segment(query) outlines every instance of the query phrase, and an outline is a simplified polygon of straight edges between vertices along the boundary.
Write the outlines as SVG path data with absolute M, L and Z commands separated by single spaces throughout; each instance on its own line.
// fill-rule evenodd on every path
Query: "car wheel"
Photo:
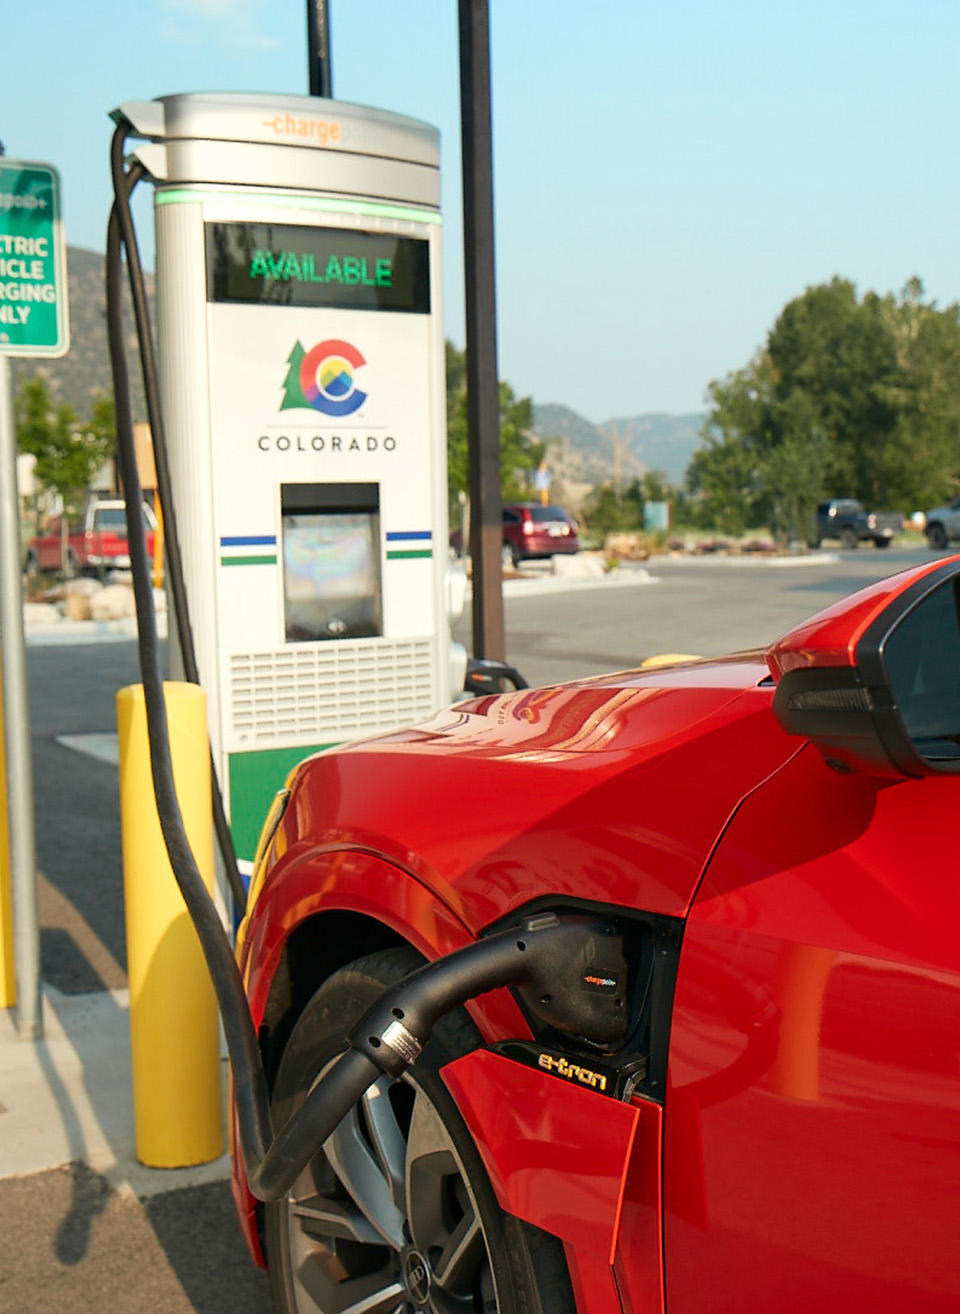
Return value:
M 930 548 L 937 550 L 942 550 L 947 547 L 948 539 L 944 526 L 937 521 L 928 525 L 926 529 L 926 535 Z
M 877 538 L 873 540 L 877 549 L 885 549 L 890 547 L 892 539 L 884 537 L 885 538 Z
M 456 1310 L 501 1314 L 574 1314 L 575 1308 L 560 1241 L 500 1211 L 477 1150 L 439 1074 L 441 1066 L 483 1042 L 466 1013 L 443 1018 L 415 1068 L 402 1079 L 381 1078 L 342 1122 L 284 1200 L 265 1206 L 266 1249 L 276 1310 L 288 1314 L 443 1314 Z M 318 990 L 295 1025 L 279 1066 L 272 1102 L 274 1126 L 281 1126 L 343 1049 L 351 1026 L 384 990 L 424 961 L 411 949 L 397 949 L 363 957 L 336 973 Z
M 845 528 L 841 533 L 840 538 L 841 546 L 847 550 L 852 550 L 858 548 L 858 537 L 854 530 L 850 528 Z

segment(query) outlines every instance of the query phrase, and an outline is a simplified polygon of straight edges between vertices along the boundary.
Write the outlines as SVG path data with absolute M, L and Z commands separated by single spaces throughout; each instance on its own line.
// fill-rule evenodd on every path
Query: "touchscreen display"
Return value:
M 382 628 L 379 515 L 377 511 L 325 509 L 286 511 L 282 517 L 285 631 L 287 642 L 329 640 L 381 636 Z

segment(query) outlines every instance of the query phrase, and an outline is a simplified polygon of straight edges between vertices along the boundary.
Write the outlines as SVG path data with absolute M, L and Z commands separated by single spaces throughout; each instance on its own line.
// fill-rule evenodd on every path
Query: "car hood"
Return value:
M 760 652 L 733 658 L 631 672 L 474 700 L 449 707 L 424 725 L 328 751 L 308 761 L 297 771 L 284 827 L 288 861 L 304 860 L 314 848 L 363 847 L 403 867 L 445 901 L 473 931 L 536 899 L 575 899 L 620 904 L 672 915 L 685 915 L 715 841 L 740 801 L 799 746 L 785 734 L 771 713 L 772 683 Z

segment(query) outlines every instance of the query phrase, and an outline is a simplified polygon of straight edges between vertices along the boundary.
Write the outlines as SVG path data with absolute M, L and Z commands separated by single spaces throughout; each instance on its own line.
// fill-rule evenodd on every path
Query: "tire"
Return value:
M 945 549 L 948 543 L 948 538 L 944 526 L 939 522 L 934 522 L 926 527 L 926 536 L 931 549 L 939 551 Z
M 877 549 L 885 549 L 889 548 L 892 542 L 891 538 L 882 537 L 874 539 L 874 542 Z
M 840 538 L 841 546 L 847 550 L 853 550 L 858 547 L 859 541 L 856 532 L 850 528 L 846 528 L 841 531 Z
M 273 1299 L 277 1314 L 341 1314 L 362 1308 L 366 1314 L 442 1314 L 453 1308 L 481 1314 L 576 1314 L 560 1241 L 500 1211 L 478 1152 L 438 1072 L 444 1064 L 476 1047 L 482 1040 L 465 1012 L 443 1018 L 411 1075 L 398 1080 L 382 1077 L 348 1116 L 303 1174 L 286 1200 L 265 1206 L 265 1238 Z M 411 949 L 396 949 L 369 955 L 338 971 L 318 990 L 295 1025 L 278 1070 L 272 1101 L 274 1125 L 279 1127 L 302 1102 L 314 1081 L 344 1048 L 347 1030 L 382 992 L 424 961 Z

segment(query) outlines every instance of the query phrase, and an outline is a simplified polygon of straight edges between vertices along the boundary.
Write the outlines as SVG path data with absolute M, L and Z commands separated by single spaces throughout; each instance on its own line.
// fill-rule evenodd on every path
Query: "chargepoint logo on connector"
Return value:
M 368 394 L 357 387 L 356 372 L 366 364 L 365 358 L 355 347 L 343 340 L 329 339 L 317 344 L 307 351 L 298 339 L 288 357 L 288 369 L 280 409 L 309 408 L 330 416 L 340 417 L 352 414 L 366 401 Z

